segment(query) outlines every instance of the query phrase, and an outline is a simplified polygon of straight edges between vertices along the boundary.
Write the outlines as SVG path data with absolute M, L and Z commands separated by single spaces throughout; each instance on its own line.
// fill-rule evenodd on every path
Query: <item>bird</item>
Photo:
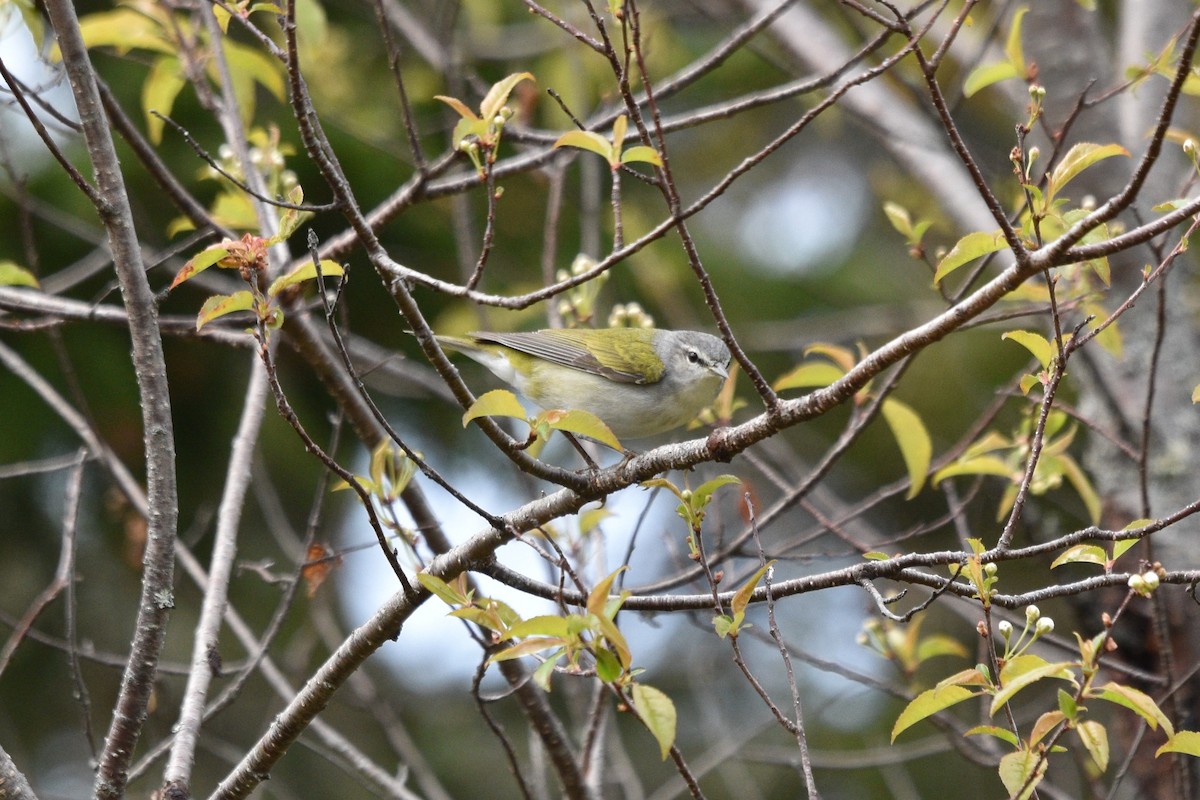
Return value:
M 435 335 L 440 344 L 475 360 L 543 409 L 584 410 L 603 421 L 618 439 L 640 439 L 663 433 L 689 422 L 714 400 L 728 376 L 731 354 L 722 339 L 708 333 L 647 328 L 608 328 L 604 329 L 551 329 L 528 332 L 472 332 L 463 336 Z

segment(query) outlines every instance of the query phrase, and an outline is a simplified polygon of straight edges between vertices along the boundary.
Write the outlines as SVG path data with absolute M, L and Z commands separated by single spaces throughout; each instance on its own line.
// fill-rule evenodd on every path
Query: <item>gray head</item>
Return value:
M 654 342 L 655 349 L 666 367 L 664 379 L 678 385 L 697 383 L 719 386 L 727 377 L 732 354 L 720 338 L 703 332 L 687 331 L 660 331 L 661 335 Z

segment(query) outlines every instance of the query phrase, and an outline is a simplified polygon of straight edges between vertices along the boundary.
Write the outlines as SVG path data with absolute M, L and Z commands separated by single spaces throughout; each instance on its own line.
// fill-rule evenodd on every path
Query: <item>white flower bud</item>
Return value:
M 1029 605 L 1025 611 L 1025 615 L 1028 622 L 1033 622 L 1039 619 L 1041 615 L 1040 609 L 1035 605 Z
M 1043 635 L 1051 633 L 1054 629 L 1054 623 L 1053 618 L 1045 617 L 1039 619 L 1036 625 L 1035 631 L 1037 635 Z
M 1013 631 L 1013 626 L 1009 621 L 1005 620 L 999 623 L 997 627 L 1000 634 L 1005 641 L 1009 640 Z
M 1155 590 L 1160 584 L 1160 579 L 1158 574 L 1152 570 L 1145 573 L 1141 576 L 1145 587 L 1148 592 Z

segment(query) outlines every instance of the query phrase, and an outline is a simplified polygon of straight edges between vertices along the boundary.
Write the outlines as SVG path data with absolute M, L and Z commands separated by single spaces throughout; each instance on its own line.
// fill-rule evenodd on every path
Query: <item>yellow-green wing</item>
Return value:
M 599 375 L 618 382 L 641 384 L 657 382 L 662 377 L 663 365 L 652 344 L 654 330 L 625 328 L 592 330 L 564 329 L 508 333 L 474 332 L 468 335 L 477 341 L 497 344 L 568 367 Z

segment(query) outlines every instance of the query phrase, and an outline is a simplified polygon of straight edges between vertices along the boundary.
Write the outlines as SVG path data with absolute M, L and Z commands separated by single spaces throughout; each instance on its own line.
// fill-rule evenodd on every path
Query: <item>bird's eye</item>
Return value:
M 687 356 L 690 363 L 696 364 L 700 363 L 701 359 L 699 353 L 694 350 L 689 350 Z

